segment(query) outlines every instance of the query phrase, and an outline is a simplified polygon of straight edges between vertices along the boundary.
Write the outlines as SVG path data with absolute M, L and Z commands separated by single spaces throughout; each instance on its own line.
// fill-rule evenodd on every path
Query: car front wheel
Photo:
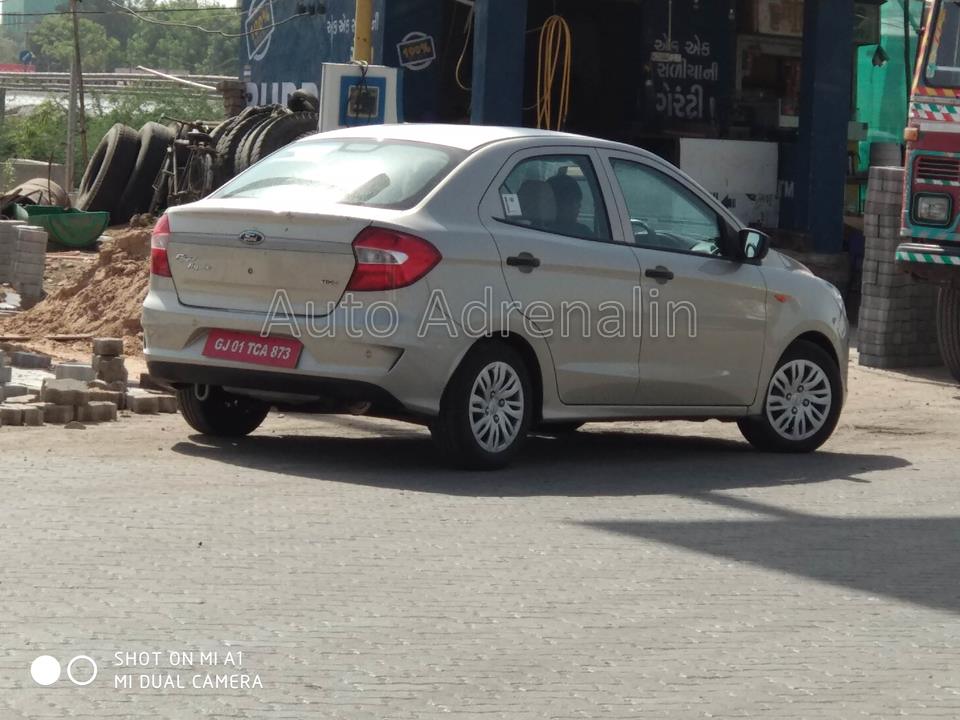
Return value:
M 231 394 L 216 386 L 194 385 L 177 390 L 178 406 L 183 417 L 192 428 L 205 435 L 224 437 L 242 437 L 256 430 L 262 423 L 269 411 L 269 405 L 253 399 Z
M 525 441 L 530 426 L 532 395 L 528 371 L 521 357 L 512 347 L 500 342 L 487 342 L 476 347 L 467 356 L 450 381 L 441 401 L 440 413 L 431 425 L 431 433 L 440 450 L 450 462 L 465 469 L 486 470 L 501 468 L 510 462 Z
M 762 416 L 745 418 L 737 422 L 742 434 L 756 448 L 764 451 L 788 453 L 803 453 L 815 451 L 830 437 L 837 425 L 842 406 L 842 382 L 839 369 L 831 356 L 815 344 L 805 341 L 797 341 L 781 358 L 767 388 Z

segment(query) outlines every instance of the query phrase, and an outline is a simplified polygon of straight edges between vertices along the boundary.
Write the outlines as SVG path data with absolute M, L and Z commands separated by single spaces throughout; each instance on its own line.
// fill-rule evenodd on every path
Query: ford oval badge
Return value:
M 257 245 L 263 242 L 265 238 L 263 234 L 254 230 L 246 230 L 239 237 L 240 241 L 248 245 Z

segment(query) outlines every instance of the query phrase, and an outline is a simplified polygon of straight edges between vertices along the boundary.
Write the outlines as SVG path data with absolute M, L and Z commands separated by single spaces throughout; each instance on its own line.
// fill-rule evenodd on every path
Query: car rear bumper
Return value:
M 348 322 L 341 307 L 325 318 L 317 318 L 309 329 L 302 322 L 299 336 L 280 327 L 271 329 L 270 336 L 298 337 L 304 345 L 296 369 L 283 369 L 205 356 L 204 349 L 210 330 L 219 329 L 261 335 L 266 315 L 182 306 L 170 281 L 154 279 L 143 307 L 144 353 L 150 373 L 171 384 L 208 384 L 269 393 L 280 393 L 301 398 L 384 403 L 418 416 L 433 416 L 438 412 L 440 398 L 449 377 L 464 351 L 463 341 L 450 338 L 431 338 L 430 343 L 417 335 L 421 304 L 426 299 L 406 290 L 395 293 L 392 299 L 399 316 L 398 330 L 386 338 L 369 333 L 351 334 L 343 328 L 364 326 Z M 333 335 L 326 332 L 328 324 L 335 324 Z

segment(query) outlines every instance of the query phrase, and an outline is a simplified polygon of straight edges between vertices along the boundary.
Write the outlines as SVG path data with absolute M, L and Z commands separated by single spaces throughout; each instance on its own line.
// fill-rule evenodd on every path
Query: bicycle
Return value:
M 187 121 L 162 115 L 162 120 L 173 121 L 178 127 L 174 139 L 168 147 L 166 157 L 154 185 L 154 193 L 150 208 L 151 214 L 156 215 L 167 207 L 193 202 L 207 196 L 213 190 L 213 166 L 217 151 L 207 124 L 199 121 Z

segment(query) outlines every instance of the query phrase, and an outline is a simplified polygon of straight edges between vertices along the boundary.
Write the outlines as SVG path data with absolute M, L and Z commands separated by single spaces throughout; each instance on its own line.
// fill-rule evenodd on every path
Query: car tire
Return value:
M 96 148 L 88 164 L 80 183 L 76 207 L 81 210 L 113 213 L 133 171 L 139 153 L 139 136 L 136 131 L 117 122 L 106 134 Z
M 840 371 L 834 359 L 824 350 L 815 344 L 807 341 L 797 341 L 782 355 L 766 389 L 762 416 L 741 419 L 738 423 L 741 432 L 751 445 L 762 451 L 784 453 L 807 453 L 816 450 L 831 436 L 838 423 L 843 401 L 843 389 Z
M 253 399 L 227 393 L 221 388 L 213 386 L 189 386 L 177 390 L 177 397 L 180 413 L 191 427 L 202 434 L 219 437 L 240 437 L 248 435 L 259 427 L 269 412 L 269 405 Z
M 476 470 L 493 470 L 506 466 L 522 448 L 531 424 L 533 397 L 529 371 L 520 355 L 506 343 L 492 341 L 482 343 L 469 352 L 449 382 L 442 396 L 439 414 L 430 427 L 436 445 L 447 461 L 463 469 Z
M 139 152 L 129 180 L 111 217 L 113 224 L 128 222 L 133 215 L 149 211 L 154 192 L 154 184 L 166 158 L 168 148 L 175 138 L 175 134 L 165 126 L 154 122 L 147 122 L 139 132 Z
M 943 361 L 955 379 L 960 383 L 960 288 L 949 286 L 940 290 L 937 306 L 937 326 L 939 347 Z

